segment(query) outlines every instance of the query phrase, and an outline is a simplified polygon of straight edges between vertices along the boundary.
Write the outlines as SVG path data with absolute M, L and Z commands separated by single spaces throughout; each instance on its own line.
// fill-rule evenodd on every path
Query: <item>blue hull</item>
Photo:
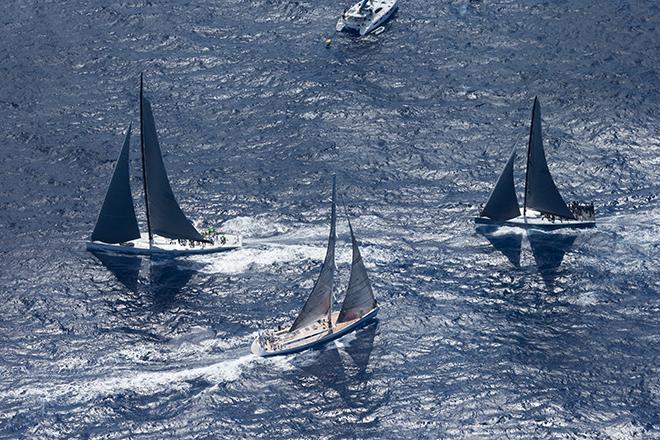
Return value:
M 252 346 L 252 352 L 262 357 L 269 357 L 292 354 L 314 348 L 318 348 L 351 332 L 359 329 L 363 327 L 376 317 L 379 309 L 378 306 L 357 321 L 338 332 L 332 334 L 310 343 L 294 347 L 289 349 L 269 352 L 262 349 L 255 340 Z

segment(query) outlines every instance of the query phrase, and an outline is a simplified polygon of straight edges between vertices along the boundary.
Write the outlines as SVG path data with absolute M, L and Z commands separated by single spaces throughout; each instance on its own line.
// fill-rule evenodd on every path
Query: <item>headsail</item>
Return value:
M 567 206 L 557 189 L 548 168 L 544 152 L 542 140 L 541 117 L 541 112 L 540 105 L 537 98 L 535 97 L 533 108 L 528 149 L 525 194 L 525 208 L 528 207 L 535 209 L 541 212 L 551 214 L 570 219 L 574 219 L 573 215 Z
M 129 125 L 121 151 L 114 170 L 113 176 L 107 191 L 104 202 L 91 237 L 91 241 L 101 241 L 107 243 L 120 243 L 139 238 L 140 234 L 135 213 L 129 178 L 129 150 L 131 130 L 132 125 Z
M 333 175 L 332 205 L 331 214 L 331 227 L 325 259 L 318 279 L 302 310 L 292 325 L 290 331 L 306 326 L 324 317 L 330 315 L 332 306 L 334 273 L 335 268 L 336 216 L 336 180 Z
M 480 215 L 496 220 L 503 221 L 520 216 L 520 212 L 514 184 L 513 173 L 513 167 L 515 160 L 515 150 L 514 150 L 498 179 L 483 210 Z
M 181 210 L 172 191 L 163 162 L 150 102 L 141 93 L 142 115 L 142 131 L 143 161 L 146 197 L 148 206 L 148 213 L 151 231 L 161 236 L 173 239 L 185 239 L 208 242 L 195 228 Z
M 345 322 L 360 318 L 377 306 L 370 283 L 352 228 L 348 214 L 346 214 L 349 225 L 352 243 L 352 264 L 349 282 L 345 297 L 337 322 Z

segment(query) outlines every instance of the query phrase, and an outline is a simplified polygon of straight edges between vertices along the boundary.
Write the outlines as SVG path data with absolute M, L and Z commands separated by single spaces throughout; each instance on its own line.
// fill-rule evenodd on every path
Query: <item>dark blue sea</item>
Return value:
M 380 36 L 333 35 L 336 19 L 350 1 L 224 0 L 79 1 L 17 0 L 0 5 L 0 439 L 430 438 L 435 439 L 650 439 L 660 437 L 660 6 L 653 0 L 444 1 L 400 0 L 399 11 Z M 168 259 L 93 254 L 85 250 L 127 128 L 132 121 L 131 178 L 139 221 L 145 230 L 139 151 L 139 72 L 145 75 L 145 94 L 151 99 L 171 184 L 184 211 L 200 228 L 212 226 L 244 236 L 244 248 L 224 254 Z M 381 310 L 377 323 L 319 350 L 273 359 L 259 359 L 248 348 L 258 331 L 296 317 L 318 274 L 327 243 L 332 173 L 348 209 Z M 522 233 L 516 229 L 476 230 L 473 222 L 514 145 L 519 151 L 515 177 L 522 203 L 525 152 L 534 95 L 541 101 L 546 156 L 564 199 L 595 203 L 598 221 L 596 229 Z M 341 300 L 348 278 L 351 250 L 346 221 L 339 217 L 337 300 Z

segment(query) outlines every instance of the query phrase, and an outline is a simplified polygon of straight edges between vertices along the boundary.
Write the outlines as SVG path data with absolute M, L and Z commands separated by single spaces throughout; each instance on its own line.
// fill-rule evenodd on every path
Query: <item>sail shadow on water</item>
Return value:
M 517 232 L 501 232 L 497 226 L 484 226 L 482 227 L 477 227 L 476 232 L 486 238 L 494 248 L 505 256 L 514 267 L 519 268 L 521 267 L 522 234 Z
M 115 278 L 131 292 L 137 292 L 139 275 L 141 264 L 141 260 L 140 256 L 111 254 L 104 252 L 89 250 L 92 254 L 105 268 L 113 274 Z
M 297 375 L 302 374 L 303 378 L 314 379 L 310 381 L 299 381 L 300 386 L 321 387 L 320 392 L 325 395 L 327 390 L 332 390 L 337 393 L 343 403 L 341 406 L 359 410 L 360 418 L 372 413 L 381 406 L 383 402 L 373 394 L 369 385 L 372 375 L 368 368 L 378 327 L 378 319 L 367 326 L 360 332 L 355 333 L 355 338 L 342 344 L 343 347 L 339 348 L 336 343 L 331 343 L 326 349 L 313 351 L 313 361 L 308 360 L 297 367 Z
M 571 249 L 577 237 L 577 234 L 545 233 L 538 231 L 529 231 L 528 238 L 537 268 L 545 284 L 549 289 L 553 288 L 556 279 L 559 273 L 559 269 L 567 252 Z
M 349 355 L 353 362 L 353 366 L 356 368 L 355 373 L 355 377 L 361 380 L 359 382 L 365 382 L 369 377 L 362 377 L 367 374 L 367 369 L 373 348 L 375 338 L 379 323 L 378 318 L 376 320 L 364 327 L 362 331 L 355 334 L 355 338 L 349 342 L 345 349 L 345 350 Z
M 151 259 L 149 267 L 149 293 L 152 299 L 154 308 L 161 310 L 165 310 L 169 309 L 175 304 L 177 295 L 182 291 L 192 278 L 197 271 L 193 267 L 190 263 L 174 259 Z

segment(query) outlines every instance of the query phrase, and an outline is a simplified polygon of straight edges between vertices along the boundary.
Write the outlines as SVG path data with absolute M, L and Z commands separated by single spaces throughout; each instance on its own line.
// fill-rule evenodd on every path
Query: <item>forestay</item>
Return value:
M 540 105 L 537 98 L 535 98 L 533 108 L 528 149 L 527 169 L 526 174 L 525 207 L 529 207 L 537 210 L 541 212 L 551 214 L 570 219 L 574 219 L 574 216 L 567 206 L 559 192 L 553 180 L 548 168 L 544 152 L 542 140 L 541 117 L 541 112 Z
M 131 130 L 133 126 L 129 125 L 121 151 L 114 170 L 113 176 L 107 191 L 101 210 L 91 237 L 91 241 L 101 241 L 107 243 L 120 243 L 140 238 L 140 233 L 135 213 L 129 178 L 129 150 Z
M 329 317 L 331 312 L 335 263 L 336 221 L 336 180 L 333 175 L 332 203 L 331 214 L 331 227 L 326 254 L 319 277 L 302 310 L 290 328 L 291 331 L 304 327 L 324 317 Z
M 144 156 L 145 184 L 149 218 L 152 232 L 161 236 L 173 239 L 186 239 L 207 242 L 186 217 L 177 203 L 169 182 L 162 158 L 150 102 L 147 98 L 142 97 L 142 129 Z
M 349 282 L 345 297 L 337 322 L 338 323 L 359 319 L 375 307 L 376 303 L 370 283 L 352 228 L 350 221 L 347 216 L 352 243 L 352 264 Z
M 505 221 L 520 216 L 520 212 L 514 184 L 513 172 L 513 168 L 515 160 L 515 150 L 514 150 L 498 179 L 485 206 L 482 211 L 481 215 L 499 221 Z

